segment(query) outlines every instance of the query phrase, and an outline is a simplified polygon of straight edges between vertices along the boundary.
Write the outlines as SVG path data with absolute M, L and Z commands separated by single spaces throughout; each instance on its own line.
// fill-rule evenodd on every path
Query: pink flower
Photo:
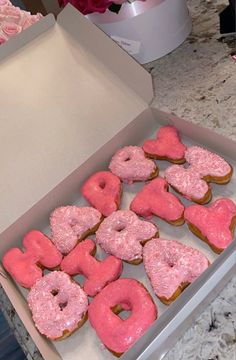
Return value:
M 8 36 L 10 37 L 15 35 L 21 32 L 22 30 L 22 28 L 18 25 L 14 23 L 10 23 L 6 22 L 2 24 L 0 30 Z
M 7 5 L 5 6 L 0 6 L 0 21 L 13 22 L 19 25 L 22 17 L 23 11 L 20 10 L 20 8 L 12 6 Z
M 6 38 L 5 40 L 4 38 L 0 36 L 0 45 L 6 42 Z
M 70 3 L 75 7 L 82 13 L 85 15 L 90 13 L 97 12 L 104 13 L 107 9 L 112 3 L 112 1 L 106 0 L 59 0 L 59 2 L 60 6 L 64 6 L 69 3 Z
M 38 21 L 43 17 L 40 13 L 35 14 L 37 15 L 32 15 L 27 17 L 23 25 L 23 29 L 25 29 L 29 27 Z
M 0 0 L 0 6 L 8 5 L 13 6 L 11 2 L 12 1 L 6 0 Z

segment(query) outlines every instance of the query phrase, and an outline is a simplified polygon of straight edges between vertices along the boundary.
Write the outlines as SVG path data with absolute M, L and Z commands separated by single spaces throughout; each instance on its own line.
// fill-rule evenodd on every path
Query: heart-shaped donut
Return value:
M 221 198 L 212 203 L 210 207 L 207 207 L 199 205 L 192 205 L 186 208 L 184 215 L 185 218 L 190 230 L 196 235 L 203 240 L 207 242 L 210 247 L 217 253 L 222 252 L 233 240 L 233 231 L 236 224 L 236 204 L 231 200 L 227 198 Z
M 176 128 L 172 126 L 165 126 L 160 128 L 156 135 L 156 139 L 149 139 L 144 142 L 143 147 L 144 152 L 151 158 L 162 160 L 166 160 L 171 162 L 180 164 L 185 162 L 184 154 L 185 154 L 186 147 L 181 141 L 179 137 L 178 132 Z
M 160 238 L 151 240 L 144 246 L 143 253 L 143 258 L 145 269 L 152 285 L 154 291 L 158 298 L 164 303 L 168 305 L 178 297 L 185 287 L 194 281 L 202 272 L 206 270 L 209 265 L 208 259 L 199 251 L 174 240 L 168 240 Z
M 158 230 L 156 226 L 150 222 L 140 220 L 136 214 L 129 210 L 118 210 L 105 219 L 104 219 L 96 233 L 96 242 L 102 247 L 104 251 L 130 263 L 135 264 L 139 264 L 142 260 L 143 244 L 152 238 L 157 236 Z
M 136 214 L 148 219 L 153 215 L 155 215 L 170 223 L 174 225 L 180 225 L 184 223 L 184 219 L 183 215 L 184 211 L 184 207 L 177 197 L 167 191 L 169 187 L 166 180 L 160 177 L 158 177 L 143 187 L 139 193 L 134 198 L 130 205 L 130 209 L 136 213 Z
M 110 169 L 112 173 L 119 177 L 123 182 L 130 184 L 136 181 L 144 181 L 149 180 L 153 178 L 158 175 L 158 170 L 156 164 L 151 160 L 146 158 L 144 152 L 141 147 L 135 146 L 127 146 L 118 150 L 113 156 L 109 165 L 109 169 Z
M 64 206 L 66 207 L 60 207 L 54 210 L 50 217 L 50 223 L 52 234 L 52 240 L 57 248 L 62 254 L 66 254 L 70 252 L 76 245 L 80 241 L 89 235 L 95 233 L 102 219 L 101 213 L 97 210 L 91 207 Z
M 120 179 L 109 171 L 99 171 L 89 177 L 83 185 L 81 189 L 81 193 L 90 204 L 98 210 L 105 216 L 109 216 L 110 214 L 118 209 L 120 205 L 121 194 L 122 190 Z
M 211 152 L 206 149 L 196 146 L 192 146 L 187 149 L 185 153 L 185 157 L 187 161 L 194 170 L 200 174 L 202 178 L 209 182 L 215 182 L 220 184 L 224 184 L 230 181 L 231 176 L 232 178 L 233 169 L 223 158 L 216 154 Z
M 201 178 L 201 174 L 193 168 L 186 169 L 180 165 L 173 165 L 165 170 L 165 177 L 168 183 L 179 193 L 189 200 L 202 204 L 209 202 L 211 199 L 212 195 L 210 187 L 206 181 Z

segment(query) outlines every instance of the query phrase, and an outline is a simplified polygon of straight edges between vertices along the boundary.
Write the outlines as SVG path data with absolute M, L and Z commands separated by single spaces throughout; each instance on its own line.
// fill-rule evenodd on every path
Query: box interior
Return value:
M 1 244 L 0 255 L 8 248 L 21 243 L 21 237 L 27 231 L 33 228 L 39 229 L 50 236 L 50 230 L 48 226 L 48 214 L 57 206 L 74 204 L 82 206 L 87 204 L 85 200 L 81 197 L 79 191 L 80 187 L 86 178 L 95 171 L 99 170 L 106 169 L 112 154 L 119 148 L 125 145 L 142 145 L 144 138 L 153 137 L 160 125 L 160 124 L 171 123 L 180 128 L 182 127 L 181 135 L 182 139 L 186 145 L 198 144 L 201 137 L 201 128 L 197 127 L 194 132 L 192 130 L 192 138 L 189 138 L 188 129 L 185 133 L 185 121 L 169 115 L 162 113 L 155 109 L 147 109 L 132 122 L 116 135 L 83 165 L 76 171 L 70 175 L 72 186 L 64 186 L 69 179 L 65 179 L 59 186 L 62 191 L 52 190 L 54 203 L 48 202 L 46 196 L 44 200 L 44 210 L 40 217 L 37 211 L 37 205 L 28 214 L 27 226 L 24 226 L 24 219 L 21 225 L 21 218 L 10 230 L 5 232 L 5 239 L 8 238 L 8 244 Z M 89 358 L 94 360 L 107 359 L 112 359 L 113 355 L 103 346 L 88 321 L 83 327 L 67 339 L 59 342 L 53 342 L 53 345 L 60 355 L 62 359 L 71 360 L 76 356 L 86 360 L 89 350 Z M 198 249 L 204 253 L 212 264 L 219 257 L 203 242 L 194 236 L 188 229 L 186 224 L 178 227 L 172 226 L 157 218 L 153 217 L 152 221 L 156 222 L 160 229 L 160 237 L 171 239 L 178 240 L 185 244 Z M 159 318 L 166 310 L 172 308 L 164 305 L 157 299 L 153 292 L 144 270 L 143 264 L 136 266 L 124 263 L 124 269 L 121 277 L 130 277 L 135 278 L 143 283 L 147 288 L 158 307 Z M 235 173 L 230 183 L 226 185 L 220 185 L 212 184 L 213 200 L 225 196 L 229 197 L 236 202 L 236 197 L 235 186 L 236 180 Z M 136 193 L 143 185 L 143 183 L 136 183 L 132 185 L 124 185 L 121 208 L 128 208 L 130 202 Z M 235 168 L 235 153 L 233 152 L 229 158 L 229 153 L 222 153 Z M 167 161 L 158 161 L 157 163 L 161 171 L 160 176 L 166 167 L 170 165 Z M 23 309 L 30 322 L 30 314 L 26 303 L 21 298 Z M 98 246 L 97 257 L 100 259 L 104 258 L 105 254 Z M 203 145 L 209 149 L 217 151 L 217 142 L 210 147 L 205 143 Z M 21 288 L 17 288 L 24 297 L 27 296 L 28 291 Z M 227 150 L 227 139 L 221 138 L 221 142 Z M 187 207 L 190 202 L 177 195 Z M 80 276 L 74 278 L 82 284 L 84 279 Z M 17 232 L 18 225 L 21 229 L 21 236 Z M 72 187 L 75 182 L 76 188 Z M 180 297 L 185 297 L 183 293 Z

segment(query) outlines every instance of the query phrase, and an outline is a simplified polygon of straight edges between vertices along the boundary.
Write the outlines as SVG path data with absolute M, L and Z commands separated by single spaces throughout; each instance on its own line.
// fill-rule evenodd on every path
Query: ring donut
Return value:
M 150 327 L 157 317 L 157 309 L 150 295 L 143 285 L 136 280 L 132 279 L 119 279 L 109 284 L 96 296 L 91 304 L 90 304 L 88 312 L 90 322 L 97 334 L 104 344 L 114 355 L 119 356 L 130 348 L 137 339 L 143 335 L 146 330 Z M 123 310 L 130 311 L 131 313 L 129 317 L 123 320 L 117 315 Z

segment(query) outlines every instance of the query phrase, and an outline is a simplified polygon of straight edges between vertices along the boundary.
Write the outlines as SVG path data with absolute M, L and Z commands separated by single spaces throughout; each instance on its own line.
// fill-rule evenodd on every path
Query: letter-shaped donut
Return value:
M 43 272 L 42 267 L 50 269 L 54 269 L 61 263 L 62 257 L 61 253 L 60 253 L 49 239 L 41 232 L 36 230 L 32 230 L 24 236 L 23 243 L 23 247 L 25 248 L 25 252 L 23 252 L 17 248 L 13 248 L 6 252 L 4 256 L 2 261 L 4 267 L 17 283 L 26 288 L 31 288 L 37 280 L 43 276 Z
M 204 204 L 210 201 L 212 196 L 211 188 L 208 183 L 213 182 L 220 184 L 225 184 L 229 182 L 232 176 L 233 172 L 231 165 L 226 162 L 223 158 L 216 154 L 197 146 L 192 146 L 187 149 L 185 153 L 185 158 L 189 164 L 188 168 L 177 165 L 173 165 L 165 170 L 165 177 L 167 181 L 172 187 L 176 191 L 188 199 L 199 204 Z
M 150 280 L 155 293 L 164 304 L 168 305 L 177 298 L 184 289 L 187 286 L 191 283 L 206 270 L 209 265 L 209 262 L 205 255 L 198 250 L 173 240 L 167 240 L 159 238 L 160 239 L 153 239 L 144 246 L 143 255 L 145 269 Z
M 120 179 L 109 171 L 99 171 L 89 177 L 83 185 L 81 189 L 81 193 L 90 204 L 98 210 L 105 216 L 108 216 L 119 208 L 122 188 Z
M 159 176 L 158 178 L 153 180 L 142 188 L 141 190 L 135 197 L 131 203 L 130 208 L 133 211 L 138 215 L 142 216 L 148 219 L 153 215 L 155 215 L 172 224 L 173 225 L 182 225 L 184 222 L 184 207 L 178 198 L 173 194 L 168 192 L 169 187 L 167 181 Z
M 65 272 L 70 275 L 83 274 L 86 278 L 84 285 L 84 291 L 90 296 L 95 296 L 104 287 L 109 283 L 117 279 L 120 275 L 122 271 L 122 261 L 113 256 L 108 256 L 105 260 L 101 261 L 96 260 L 93 256 L 96 251 L 96 247 L 95 243 L 91 240 L 87 239 L 78 244 L 63 260 L 61 264 L 61 270 Z
M 52 234 L 52 240 L 57 248 L 61 253 L 66 254 L 70 252 L 78 243 L 89 235 L 94 233 L 97 229 L 102 219 L 101 213 L 97 210 L 91 207 L 64 206 L 55 209 L 50 217 L 50 222 Z
M 74 331 L 83 325 L 87 318 L 88 299 L 87 296 L 78 284 L 71 281 L 70 277 L 67 274 L 60 271 L 55 271 L 46 275 L 36 282 L 36 283 L 31 289 L 28 295 L 28 302 L 35 325 L 41 334 L 52 340 L 63 339 L 69 336 Z
M 141 220 L 138 217 L 135 213 L 129 210 L 118 210 L 105 219 L 104 219 L 96 233 L 96 241 L 103 249 L 107 253 L 117 257 L 130 263 L 136 265 L 142 262 L 142 252 L 144 243 L 154 237 L 158 237 L 158 227 L 152 223 L 147 221 Z
M 143 285 L 136 280 L 132 279 L 119 279 L 109 284 L 95 297 L 88 310 L 89 318 L 91 324 L 95 330 L 98 336 L 107 348 L 118 356 L 128 350 L 138 338 L 142 336 L 155 320 L 157 316 L 157 309 L 150 295 Z M 131 313 L 129 317 L 123 320 L 116 314 L 123 310 L 130 311 Z
M 137 146 L 125 146 L 117 151 L 113 156 L 109 165 L 109 169 L 110 169 L 112 173 L 119 177 L 122 181 L 126 183 L 131 184 L 135 181 L 144 181 L 152 179 L 158 175 L 158 169 L 155 163 L 151 160 L 145 157 L 145 154 L 142 148 Z
M 190 230 L 197 236 L 204 241 L 208 243 L 212 250 L 218 253 L 222 252 L 234 239 L 234 230 L 236 223 L 236 205 L 231 199 L 225 198 L 221 198 L 212 203 L 210 207 L 208 207 L 201 205 L 192 205 L 186 208 L 184 215 Z

